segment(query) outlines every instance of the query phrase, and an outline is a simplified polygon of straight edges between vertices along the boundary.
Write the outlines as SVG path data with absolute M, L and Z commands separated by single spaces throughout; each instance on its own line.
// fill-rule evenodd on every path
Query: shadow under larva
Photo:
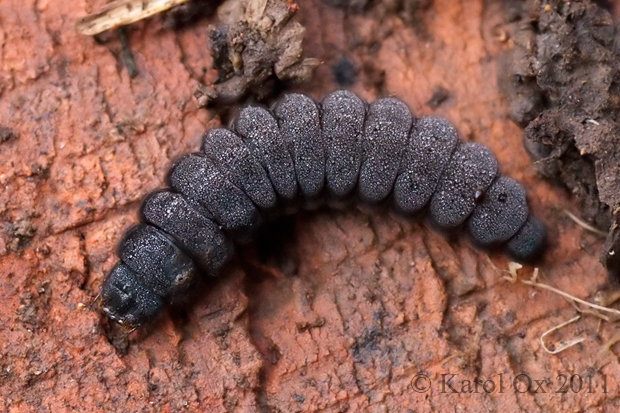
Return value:
M 387 206 L 402 215 L 411 217 L 425 214 L 438 229 L 449 231 L 464 228 L 475 244 L 484 248 L 501 248 L 512 258 L 522 262 L 534 260 L 544 251 L 545 230 L 541 222 L 529 214 L 525 191 L 516 180 L 500 175 L 497 160 L 488 148 L 478 143 L 462 143 L 456 130 L 447 120 L 436 117 L 415 117 L 404 103 L 394 98 L 384 98 L 368 104 L 350 91 L 335 91 L 318 103 L 302 94 L 287 94 L 269 110 L 259 107 L 247 107 L 241 110 L 230 129 L 219 128 L 208 131 L 204 136 L 201 151 L 184 156 L 171 167 L 168 180 L 169 188 L 156 191 L 145 199 L 142 206 L 142 223 L 129 230 L 119 245 L 120 260 L 107 276 L 101 288 L 101 305 L 107 315 L 121 324 L 135 327 L 153 319 L 166 304 L 181 302 L 189 295 L 200 274 L 216 275 L 233 254 L 233 243 L 249 242 L 262 221 L 297 208 L 315 208 L 321 205 L 344 205 L 355 202 L 371 206 Z

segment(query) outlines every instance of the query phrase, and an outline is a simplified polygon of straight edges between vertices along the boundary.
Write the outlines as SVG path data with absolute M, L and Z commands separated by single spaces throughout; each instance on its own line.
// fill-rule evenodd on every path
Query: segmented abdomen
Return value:
M 109 316 L 123 324 L 137 326 L 153 318 L 165 304 L 183 299 L 190 291 L 200 273 L 215 275 L 233 254 L 233 242 L 247 242 L 263 220 L 295 207 L 315 207 L 323 203 L 342 204 L 355 201 L 369 205 L 387 205 L 399 213 L 409 216 L 426 212 L 433 224 L 443 230 L 466 228 L 475 244 L 484 247 L 502 247 L 514 259 L 526 262 L 537 257 L 544 248 L 545 230 L 541 223 L 529 214 L 524 188 L 513 179 L 500 176 L 496 159 L 490 150 L 481 144 L 461 142 L 454 127 L 445 119 L 434 117 L 415 118 L 404 103 L 394 98 L 380 99 L 369 105 L 351 92 L 336 90 L 318 104 L 303 94 L 289 94 L 279 100 L 271 111 L 258 107 L 248 107 L 241 110 L 231 129 L 219 128 L 205 133 L 201 152 L 189 154 L 177 161 L 169 173 L 169 188 L 152 193 L 142 205 L 142 223 L 131 229 L 119 246 L 120 260 L 106 278 L 101 289 L 102 306 Z

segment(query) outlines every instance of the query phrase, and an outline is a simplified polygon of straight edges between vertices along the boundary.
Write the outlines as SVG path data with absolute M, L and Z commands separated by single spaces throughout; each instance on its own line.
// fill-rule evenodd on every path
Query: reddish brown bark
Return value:
M 7 0 L 0 3 L 1 88 L 0 125 L 13 131 L 0 146 L 0 205 L 3 233 L 0 243 L 0 405 L 2 411 L 193 411 L 547 411 L 588 410 L 614 411 L 619 396 L 617 346 L 602 352 L 602 344 L 618 334 L 618 326 L 589 316 L 546 337 L 550 343 L 585 336 L 583 343 L 554 356 L 543 351 L 540 334 L 576 315 L 574 308 L 557 294 L 507 282 L 482 253 L 463 240 L 449 241 L 418 223 L 405 222 L 383 213 L 340 211 L 301 214 L 293 220 L 295 231 L 281 251 L 264 259 L 250 249 L 232 263 L 230 270 L 181 315 L 166 315 L 156 324 L 131 335 L 126 353 L 90 306 L 106 273 L 115 261 L 115 246 L 124 231 L 135 222 L 140 198 L 162 184 L 172 159 L 198 148 L 202 131 L 219 123 L 213 112 L 199 110 L 192 94 L 197 80 L 208 82 L 215 78 L 206 44 L 207 20 L 177 31 L 162 28 L 161 16 L 131 26 L 128 36 L 140 75 L 130 78 L 118 58 L 120 46 L 113 36 L 104 46 L 73 31 L 74 20 L 101 7 L 105 1 L 76 2 Z M 539 269 L 546 283 L 591 301 L 606 286 L 606 273 L 598 262 L 601 239 L 576 225 L 560 211 L 576 208 L 569 195 L 539 179 L 521 143 L 522 131 L 507 118 L 508 108 L 496 85 L 498 55 L 510 45 L 504 40 L 501 7 L 493 2 L 436 0 L 409 24 L 383 6 L 357 16 L 314 0 L 300 3 L 297 18 L 306 28 L 306 54 L 324 60 L 312 81 L 297 88 L 318 98 L 337 87 L 331 69 L 346 55 L 360 71 L 352 89 L 369 100 L 391 93 L 407 102 L 417 114 L 437 114 L 453 121 L 466 140 L 479 141 L 494 149 L 503 172 L 526 185 L 532 210 L 548 225 L 551 246 Z M 463 380 L 494 380 L 498 387 L 493 393 L 453 394 L 449 388 L 442 394 L 441 374 L 457 374 L 452 386 L 461 391 Z M 560 374 L 592 377 L 592 392 L 557 394 Z M 549 380 L 545 393 L 516 393 L 510 385 L 521 372 L 536 380 Z M 422 372 L 432 380 L 432 391 L 416 393 L 410 382 Z M 427 103 L 438 85 L 449 91 L 449 98 L 433 110 Z M 507 269 L 507 258 L 491 255 L 494 266 Z M 520 273 L 527 279 L 533 271 L 529 266 Z M 607 381 L 607 394 L 602 393 L 603 374 Z M 506 387 L 499 393 L 499 374 Z

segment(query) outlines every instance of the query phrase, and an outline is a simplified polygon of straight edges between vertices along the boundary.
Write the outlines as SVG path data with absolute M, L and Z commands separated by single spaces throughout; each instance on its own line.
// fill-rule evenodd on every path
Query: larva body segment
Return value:
M 298 187 L 293 162 L 284 139 L 279 129 L 276 119 L 264 108 L 250 106 L 242 109 L 235 123 L 235 129 L 244 140 L 251 152 L 260 162 L 265 169 L 277 193 L 284 201 L 293 202 L 297 195 Z
M 121 262 L 114 267 L 102 285 L 101 300 L 105 313 L 125 325 L 136 326 L 153 319 L 163 306 L 183 299 L 191 289 L 199 270 L 210 275 L 216 275 L 232 255 L 232 242 L 248 242 L 263 218 L 301 201 L 304 206 L 317 206 L 321 201 L 338 205 L 354 199 L 373 205 L 389 198 L 395 211 L 408 215 L 423 211 L 427 205 L 431 222 L 443 229 L 467 228 L 475 244 L 501 248 L 518 261 L 531 261 L 543 252 L 546 232 L 540 221 L 529 215 L 524 188 L 514 180 L 499 176 L 497 161 L 491 151 L 479 143 L 461 143 L 456 130 L 444 119 L 429 116 L 416 119 L 402 102 L 394 98 L 380 99 L 369 106 L 352 92 L 338 91 L 325 97 L 319 105 L 306 96 L 297 94 L 287 95 L 273 106 L 273 116 L 267 109 L 252 107 L 243 109 L 234 124 L 236 132 L 221 128 L 210 131 L 204 137 L 202 152 L 186 155 L 172 167 L 168 179 L 171 189 L 158 191 L 148 197 L 143 204 L 142 219 L 146 222 L 131 229 L 118 248 Z
M 240 137 L 227 129 L 217 128 L 206 133 L 203 139 L 202 150 L 206 156 L 225 176 L 229 181 L 243 191 L 257 207 L 264 211 L 276 210 L 277 202 L 276 194 L 265 170 L 257 159 L 251 153 Z
M 445 169 L 448 165 L 452 154 L 459 142 L 458 133 L 448 121 L 442 118 L 434 117 L 421 117 L 416 122 L 411 131 L 403 153 L 398 176 L 394 185 L 393 197 L 396 211 L 406 215 L 411 215 L 416 213 L 426 206 L 437 187 Z
M 430 217 L 437 226 L 443 229 L 453 229 L 463 224 L 473 211 L 476 205 L 476 198 L 489 187 L 498 174 L 498 166 L 497 161 L 490 149 L 480 143 L 461 143 L 451 157 L 449 166 L 444 173 L 437 189 L 430 201 Z
M 361 142 L 363 134 L 366 109 L 365 103 L 353 93 L 346 91 L 336 91 L 326 96 L 321 102 L 322 115 L 321 124 L 325 145 L 326 164 L 325 168 L 328 194 L 333 200 L 342 200 L 351 195 L 357 184 L 361 162 Z
M 196 210 L 196 205 L 193 206 L 180 194 L 169 191 L 156 191 L 145 199 L 142 209 L 143 220 L 157 227 L 173 237 L 178 244 L 195 262 L 200 269 L 208 275 L 215 276 L 232 255 L 233 249 L 232 243 L 213 220 Z
M 320 196 L 325 184 L 325 153 L 323 137 L 320 122 L 320 113 L 318 105 L 307 96 L 299 94 L 290 94 L 283 97 L 273 108 L 274 114 L 278 120 L 280 131 L 293 160 L 296 175 L 300 190 L 306 202 L 312 202 Z
M 467 228 L 473 240 L 478 244 L 482 246 L 498 245 L 506 242 L 515 235 L 520 228 L 524 225 L 528 217 L 528 210 L 525 190 L 519 183 L 508 177 L 499 176 L 484 194 L 483 199 L 474 210 L 467 224 Z
M 218 223 L 238 241 L 243 242 L 249 241 L 253 233 L 261 222 L 261 215 L 250 199 L 244 192 L 227 180 L 215 165 L 205 157 L 199 154 L 191 154 L 182 158 L 173 166 L 169 178 L 170 184 L 172 188 L 198 203 L 209 211 Z
M 358 193 L 361 201 L 370 204 L 377 204 L 384 200 L 391 193 L 400 165 L 401 156 L 413 122 L 413 115 L 404 103 L 394 98 L 384 98 L 373 102 L 369 107 L 366 119 L 362 141 L 362 159 L 358 187 Z
M 119 249 L 121 260 L 132 270 L 136 273 L 137 281 L 164 299 L 171 300 L 184 297 L 196 280 L 197 271 L 193 261 L 169 238 L 163 233 L 154 227 L 143 224 L 138 224 L 129 231 L 121 242 Z

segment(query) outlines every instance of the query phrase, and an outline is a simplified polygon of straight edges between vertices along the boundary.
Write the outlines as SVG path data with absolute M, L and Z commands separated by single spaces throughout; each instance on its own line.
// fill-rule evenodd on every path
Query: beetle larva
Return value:
M 368 205 L 388 205 L 405 217 L 427 212 L 432 223 L 443 230 L 466 229 L 477 246 L 502 247 L 508 255 L 519 261 L 531 261 L 543 252 L 545 241 L 544 226 L 529 213 L 524 189 L 517 181 L 500 175 L 496 158 L 485 145 L 461 142 L 454 127 L 444 119 L 436 117 L 415 117 L 404 103 L 394 98 L 380 99 L 369 105 L 350 91 L 335 91 L 318 103 L 301 94 L 284 95 L 270 110 L 259 107 L 247 107 L 241 110 L 231 129 L 217 128 L 205 133 L 201 152 L 186 155 L 174 164 L 169 175 L 169 188 L 152 193 L 142 205 L 142 223 L 131 229 L 120 244 L 119 253 L 121 260 L 106 278 L 101 289 L 102 307 L 108 316 L 124 325 L 137 326 L 152 319 L 165 304 L 182 300 L 200 273 L 215 275 L 232 255 L 232 242 L 247 242 L 263 220 L 295 205 L 316 207 L 322 203 L 340 204 L 355 201 Z

